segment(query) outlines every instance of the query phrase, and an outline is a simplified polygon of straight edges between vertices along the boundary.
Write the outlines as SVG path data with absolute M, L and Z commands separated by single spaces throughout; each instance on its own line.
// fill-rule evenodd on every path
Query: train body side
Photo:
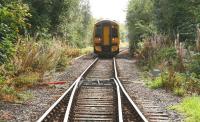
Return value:
M 119 26 L 116 22 L 108 20 L 104 20 L 95 24 L 94 29 L 93 39 L 94 49 L 94 53 L 100 56 L 114 56 L 119 53 L 119 46 L 120 42 L 119 35 Z

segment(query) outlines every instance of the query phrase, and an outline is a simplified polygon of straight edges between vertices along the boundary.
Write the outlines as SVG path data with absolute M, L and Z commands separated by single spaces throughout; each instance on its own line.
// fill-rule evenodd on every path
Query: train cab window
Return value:
M 112 37 L 117 38 L 118 36 L 118 32 L 116 28 L 112 28 Z
M 102 31 L 101 26 L 97 26 L 96 28 L 95 37 L 101 37 L 102 35 Z

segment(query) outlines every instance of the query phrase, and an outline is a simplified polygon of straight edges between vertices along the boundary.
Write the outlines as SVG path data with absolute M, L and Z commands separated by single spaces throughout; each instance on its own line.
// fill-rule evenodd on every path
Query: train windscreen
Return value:
M 118 36 L 118 32 L 116 28 L 112 28 L 112 37 L 117 38 Z
M 96 26 L 96 27 L 95 37 L 99 38 L 97 37 L 101 38 L 102 36 L 102 30 L 100 26 Z

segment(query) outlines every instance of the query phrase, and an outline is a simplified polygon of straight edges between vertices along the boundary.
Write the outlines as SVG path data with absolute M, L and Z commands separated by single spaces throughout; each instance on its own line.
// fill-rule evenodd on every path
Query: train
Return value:
M 93 35 L 93 39 L 94 53 L 100 56 L 112 57 L 118 54 L 119 52 L 120 37 L 119 32 L 119 25 L 116 21 L 108 20 L 102 20 L 95 23 L 94 28 Z

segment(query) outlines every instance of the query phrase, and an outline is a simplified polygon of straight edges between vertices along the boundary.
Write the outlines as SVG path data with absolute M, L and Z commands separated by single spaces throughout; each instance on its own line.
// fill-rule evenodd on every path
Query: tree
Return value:
M 197 4 L 197 0 L 196 1 L 188 0 L 154 0 L 154 10 L 156 18 L 156 21 L 155 21 L 157 28 L 160 33 L 168 35 L 173 39 L 175 38 L 178 33 L 180 34 L 180 38 L 182 41 L 189 40 L 194 40 L 195 38 L 196 26 L 200 21 L 200 15 L 199 17 L 200 11 L 200 5 L 195 5 L 196 2 Z
M 16 44 L 18 34 L 24 34 L 24 32 L 26 29 L 28 25 L 26 17 L 30 16 L 30 14 L 28 12 L 29 9 L 27 5 L 19 1 L 13 1 L 11 2 L 7 0 L 8 1 L 0 2 L 0 4 L 3 6 L 0 6 L 0 65 L 8 61 L 12 56 L 15 50 L 14 45 L 15 44 Z
M 153 6 L 153 2 L 150 0 L 131 0 L 129 3 L 128 7 L 127 18 L 127 24 L 129 33 L 128 36 L 130 40 L 130 48 L 133 52 L 137 47 L 137 43 L 145 37 L 150 36 L 155 33 L 156 30 L 154 26 L 154 21 Z

